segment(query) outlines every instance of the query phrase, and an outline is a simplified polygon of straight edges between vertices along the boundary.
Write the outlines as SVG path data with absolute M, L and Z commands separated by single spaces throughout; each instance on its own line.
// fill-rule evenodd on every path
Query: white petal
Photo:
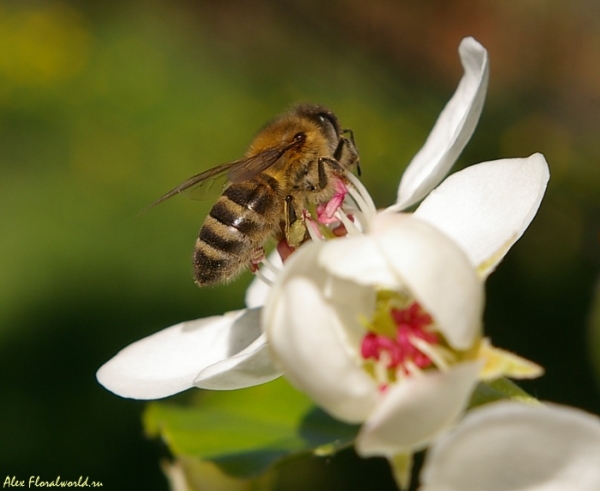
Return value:
M 97 379 L 105 387 L 119 396 L 137 399 L 156 399 L 169 396 L 192 387 L 194 380 L 200 371 L 213 364 L 219 362 L 240 352 L 253 342 L 261 334 L 257 311 L 243 310 L 226 314 L 182 323 L 167 328 L 132 344 L 122 350 L 98 370 Z
M 307 393 L 317 404 L 337 418 L 350 423 L 361 422 L 371 410 L 377 399 L 377 390 L 374 382 L 360 366 L 360 360 L 340 318 L 325 297 L 329 288 L 328 274 L 318 268 L 316 258 L 323 243 L 311 243 L 305 245 L 292 255 L 263 310 L 263 322 L 274 357 L 288 379 L 299 389 Z M 355 302 L 355 309 L 361 310 L 360 302 Z M 366 302 L 364 309 L 372 308 L 372 304 Z
M 426 198 L 415 212 L 415 216 L 427 221 L 441 230 L 459 244 L 466 252 L 474 266 L 479 268 L 482 275 L 487 276 L 504 256 L 507 251 L 522 234 L 535 216 L 544 194 L 549 177 L 548 166 L 542 154 L 535 154 L 528 158 L 520 159 L 507 159 L 473 165 L 450 176 Z
M 362 456 L 387 456 L 413 452 L 423 449 L 434 438 L 449 427 L 465 409 L 472 391 L 477 381 L 477 375 L 482 365 L 476 361 L 456 365 L 446 372 L 425 372 L 419 376 L 415 376 L 389 387 L 383 398 L 361 429 L 356 441 L 357 452 Z
M 194 381 L 194 386 L 205 389 L 220 390 L 238 389 L 257 385 L 268 382 L 282 375 L 273 363 L 265 334 L 263 333 L 250 345 L 239 353 L 207 367 L 201 371 Z
M 381 252 L 385 257 L 389 268 L 401 277 L 403 283 L 435 321 L 439 329 L 455 349 L 468 349 L 479 335 L 484 303 L 484 286 L 463 251 L 450 239 L 434 227 L 412 215 L 385 213 L 380 213 L 375 220 L 373 235 Z
M 349 279 L 358 284 L 374 286 L 396 290 L 401 286 L 400 279 L 390 268 L 372 236 L 367 234 L 362 236 L 350 236 L 342 240 L 334 240 L 329 242 L 321 250 L 318 258 L 319 266 L 325 269 L 331 274 L 339 278 Z
M 600 419 L 582 411 L 558 405 L 532 406 L 514 402 L 500 402 L 487 405 L 468 414 L 455 431 L 445 436 L 429 452 L 421 477 L 424 491 L 554 491 L 576 490 L 581 491 L 596 491 L 600 489 Z
M 489 74 L 488 52 L 473 38 L 465 38 L 461 43 L 459 51 L 464 70 L 464 74 L 455 93 L 440 115 L 424 146 L 415 156 L 404 173 L 399 187 L 397 203 L 390 208 L 398 211 L 406 208 L 422 199 L 440 182 L 449 171 L 470 138 L 480 117 L 487 89 Z

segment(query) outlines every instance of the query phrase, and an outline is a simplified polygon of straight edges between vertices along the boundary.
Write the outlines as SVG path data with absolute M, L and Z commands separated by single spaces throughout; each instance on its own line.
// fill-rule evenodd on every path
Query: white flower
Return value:
M 266 336 L 261 333 L 259 318 L 260 310 L 270 292 L 276 274 L 266 268 L 263 273 L 268 282 L 254 281 L 246 294 L 246 305 L 250 309 L 183 323 L 173 326 L 134 343 L 123 350 L 101 367 L 97 374 L 98 381 L 108 389 L 124 397 L 152 399 L 168 396 L 194 386 L 213 389 L 235 389 L 263 383 L 280 375 L 279 369 L 271 362 Z M 442 113 L 424 147 L 413 160 L 404 175 L 399 189 L 398 202 L 391 210 L 416 202 L 436 185 L 444 176 L 468 140 L 479 117 L 487 85 L 488 73 L 487 53 L 475 40 L 468 38 L 461 43 L 460 52 L 465 72 L 456 92 Z M 531 180 L 531 176 L 523 174 L 529 167 L 513 160 L 513 173 L 508 172 L 504 161 L 501 170 L 497 164 L 490 163 L 488 170 L 467 170 L 460 173 L 465 177 L 452 187 L 440 188 L 430 195 L 417 211 L 422 219 L 443 227 L 435 217 L 451 214 L 448 223 L 460 224 L 469 212 L 471 203 L 479 197 L 465 199 L 468 208 L 459 207 L 464 192 L 477 193 L 476 186 L 460 186 L 469 174 L 476 181 L 482 172 L 492 178 L 501 178 L 500 186 L 487 185 L 495 195 L 501 196 L 512 179 L 518 184 L 520 179 Z M 531 217 L 521 217 L 517 212 L 511 222 L 506 222 L 499 232 L 499 238 L 506 239 L 507 230 L 513 230 L 502 250 L 486 264 L 478 259 L 490 251 L 487 235 L 470 236 L 466 233 L 452 235 L 459 227 L 442 230 L 462 246 L 461 240 L 469 243 L 467 254 L 474 264 L 483 264 L 481 272 L 489 271 L 511 244 L 518 239 Z M 360 211 L 354 214 L 361 222 L 359 229 L 367 231 L 373 221 L 374 211 L 369 203 L 369 196 L 354 189 L 349 189 Z M 472 223 L 476 220 L 496 216 L 495 201 L 491 199 L 488 211 L 467 219 Z M 523 202 L 523 207 L 530 206 L 532 217 L 542 196 L 538 192 L 538 204 Z M 283 268 L 279 257 L 271 258 L 276 270 Z M 346 218 L 345 222 L 349 231 L 353 226 Z M 453 193 L 459 196 L 445 196 L 441 193 Z M 540 162 L 544 159 L 538 156 L 531 158 Z M 453 176 L 445 181 L 450 182 L 457 179 Z M 523 193 L 530 191 L 526 184 Z
M 327 243 L 312 242 L 294 254 L 276 284 L 264 308 L 263 320 L 274 357 L 288 379 L 333 416 L 348 423 L 366 422 L 357 439 L 357 448 L 362 455 L 392 455 L 410 451 L 424 445 L 463 410 L 481 367 L 477 361 L 461 361 L 451 352 L 470 349 L 479 336 L 483 298 L 483 286 L 463 251 L 432 226 L 409 215 L 383 214 L 376 219 L 372 234 Z M 408 339 L 407 345 L 416 347 L 413 337 L 429 347 L 419 351 L 425 358 L 421 361 L 398 345 L 402 336 Z M 439 365 L 446 369 L 427 372 L 421 369 Z M 396 322 L 390 320 L 393 315 L 407 318 Z M 367 337 L 372 334 L 377 337 L 372 344 Z M 436 318 L 435 327 L 428 318 Z
M 528 226 L 539 206 L 549 177 L 546 161 L 539 153 L 525 159 L 508 159 L 474 165 L 450 177 L 428 195 L 413 215 L 395 213 L 400 207 L 414 203 L 439 182 L 470 135 L 480 111 L 487 78 L 487 56 L 484 49 L 471 38 L 462 42 L 460 51 L 466 73 L 454 97 L 443 112 L 423 150 L 414 158 L 400 184 L 399 203 L 373 218 L 366 234 L 349 236 L 343 240 L 307 243 L 290 258 L 267 300 L 262 317 L 273 356 L 287 378 L 333 416 L 350 423 L 364 423 L 356 440 L 356 449 L 362 456 L 381 455 L 392 457 L 417 451 L 453 424 L 465 408 L 476 382 L 502 376 L 529 377 L 541 374 L 539 366 L 492 347 L 482 336 L 483 281 Z
M 498 402 L 469 412 L 456 429 L 441 438 L 428 452 L 421 476 L 421 491 L 561 491 L 567 490 L 596 491 L 600 489 L 600 421 L 598 417 L 576 409 L 552 404 L 531 406 L 515 402 Z
M 275 360 L 289 379 L 335 417 L 350 423 L 364 422 L 356 443 L 358 452 L 365 456 L 409 453 L 423 448 L 461 414 L 476 383 L 503 375 L 532 376 L 539 374 L 539 367 L 493 348 L 480 336 L 483 305 L 483 276 L 492 270 L 513 242 L 523 233 L 539 204 L 548 176 L 546 163 L 539 154 L 529 158 L 491 162 L 470 167 L 448 179 L 424 201 L 414 214 L 381 213 L 375 219 L 370 233 L 341 240 L 309 243 L 293 255 L 278 279 L 263 311 L 263 321 Z M 454 210 L 464 220 L 458 220 L 460 227 L 452 228 L 442 221 L 447 210 Z M 471 198 L 465 210 L 453 202 L 457 195 Z M 497 182 L 500 189 L 485 193 L 491 182 Z M 519 205 L 512 206 L 516 195 Z

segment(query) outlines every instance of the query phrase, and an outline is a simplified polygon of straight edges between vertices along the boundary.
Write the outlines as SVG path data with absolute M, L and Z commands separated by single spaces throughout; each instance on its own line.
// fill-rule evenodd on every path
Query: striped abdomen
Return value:
M 270 237 L 282 214 L 282 202 L 278 192 L 279 186 L 276 180 L 262 173 L 251 180 L 229 185 L 220 197 L 204 221 L 197 240 L 193 259 L 195 281 L 200 286 L 210 285 L 233 279 L 246 267 L 261 254 L 263 244 Z

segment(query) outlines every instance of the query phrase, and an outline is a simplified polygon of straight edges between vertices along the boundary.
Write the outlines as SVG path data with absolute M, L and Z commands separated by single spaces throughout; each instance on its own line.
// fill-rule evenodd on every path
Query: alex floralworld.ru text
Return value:
M 20 480 L 15 476 L 7 476 L 3 482 L 3 488 L 32 488 L 36 487 L 43 488 L 52 488 L 57 487 L 62 488 L 85 487 L 102 487 L 102 483 L 95 481 L 89 481 L 89 477 L 80 476 L 78 480 L 64 480 L 59 476 L 52 480 L 45 480 L 40 478 L 40 476 L 30 476 L 28 480 Z

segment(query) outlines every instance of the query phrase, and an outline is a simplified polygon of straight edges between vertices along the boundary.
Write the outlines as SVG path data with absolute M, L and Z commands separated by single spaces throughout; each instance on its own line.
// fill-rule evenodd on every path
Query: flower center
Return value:
M 390 383 L 415 374 L 423 370 L 433 368 L 444 370 L 455 357 L 444 341 L 442 335 L 438 332 L 431 316 L 415 301 L 393 292 L 378 292 L 376 310 L 371 321 L 366 323 L 367 332 L 361 341 L 360 353 L 365 363 L 365 369 L 373 375 L 383 391 Z
M 394 338 L 370 332 L 364 337 L 361 347 L 361 354 L 366 359 L 372 358 L 379 361 L 384 350 L 389 354 L 387 368 L 395 368 L 401 365 L 406 366 L 410 363 L 414 363 L 419 368 L 425 368 L 432 365 L 432 361 L 428 355 L 420 351 L 415 341 L 420 340 L 430 344 L 438 344 L 438 337 L 436 333 L 427 331 L 426 327 L 432 325 L 432 318 L 422 310 L 418 303 L 414 302 L 407 309 L 392 309 L 389 314 L 396 324 L 396 332 Z

